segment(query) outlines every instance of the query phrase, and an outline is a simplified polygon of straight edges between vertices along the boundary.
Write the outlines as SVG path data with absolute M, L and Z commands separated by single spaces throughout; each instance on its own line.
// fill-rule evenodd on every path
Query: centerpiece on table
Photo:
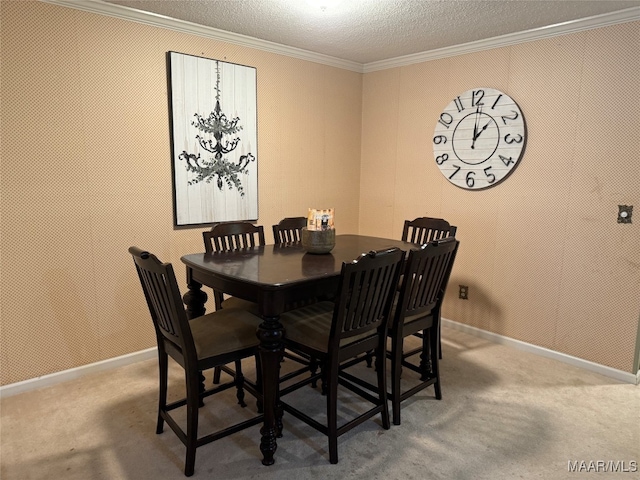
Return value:
M 307 219 L 307 226 L 302 228 L 301 236 L 302 246 L 308 253 L 317 254 L 324 254 L 328 253 L 334 248 L 335 244 L 334 209 L 311 209 L 310 207 Z

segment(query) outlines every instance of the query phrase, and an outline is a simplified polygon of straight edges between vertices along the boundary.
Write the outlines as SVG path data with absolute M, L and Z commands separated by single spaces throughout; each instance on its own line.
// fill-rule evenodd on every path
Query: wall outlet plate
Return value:
M 631 205 L 618 205 L 619 209 L 617 221 L 619 223 L 632 223 L 631 220 L 632 216 L 633 206 Z
M 459 299 L 469 300 L 468 299 L 468 293 L 469 287 L 464 285 L 459 285 Z

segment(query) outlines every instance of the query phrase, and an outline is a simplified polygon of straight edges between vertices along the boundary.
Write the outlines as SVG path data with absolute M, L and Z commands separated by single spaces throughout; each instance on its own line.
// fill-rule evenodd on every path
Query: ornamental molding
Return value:
M 38 0 L 42 2 L 122 19 L 242 46 L 361 73 L 366 73 L 399 67 L 445 58 L 549 38 L 597 28 L 640 20 L 640 7 L 634 7 L 618 11 L 500 36 L 467 43 L 364 64 L 333 57 L 217 29 L 123 6 L 103 2 L 99 0 Z

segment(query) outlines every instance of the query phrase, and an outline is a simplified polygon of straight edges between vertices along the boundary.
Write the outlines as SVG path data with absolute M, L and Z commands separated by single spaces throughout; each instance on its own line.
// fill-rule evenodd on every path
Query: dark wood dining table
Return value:
M 188 289 L 183 298 L 189 319 L 204 315 L 207 296 L 201 289 L 204 285 L 233 296 L 257 303 L 263 321 L 258 328 L 257 335 L 260 341 L 260 353 L 262 369 L 264 424 L 261 430 L 260 449 L 263 455 L 262 464 L 272 466 L 277 445 L 275 437 L 280 436 L 279 379 L 280 361 L 283 350 L 282 338 L 285 333 L 279 320 L 281 314 L 297 302 L 314 298 L 331 297 L 336 293 L 343 262 L 351 262 L 361 254 L 374 250 L 396 247 L 406 251 L 420 247 L 416 244 L 390 239 L 349 234 L 336 236 L 336 245 L 329 254 L 307 254 L 300 244 L 269 245 L 227 252 L 189 254 L 180 258 L 186 267 Z

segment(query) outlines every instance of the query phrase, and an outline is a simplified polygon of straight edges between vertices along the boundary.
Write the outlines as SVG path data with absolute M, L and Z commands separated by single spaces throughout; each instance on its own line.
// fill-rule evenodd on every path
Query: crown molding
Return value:
M 286 56 L 362 73 L 364 68 L 362 64 L 276 43 L 197 24 L 131 8 L 103 2 L 99 0 L 38 0 L 42 2 L 122 19 L 138 23 L 167 29 L 179 32 L 198 36 L 228 43 Z
M 360 73 L 366 73 L 409 65 L 439 59 L 538 40 L 623 23 L 640 20 L 640 7 L 634 7 L 614 12 L 566 22 L 449 47 L 363 64 L 333 57 L 217 29 L 123 6 L 103 2 L 99 0 L 38 0 L 42 2 L 109 16 L 152 26 L 158 27 L 264 51 L 331 66 Z
M 515 33 L 490 38 L 458 45 L 390 59 L 381 61 L 368 63 L 363 66 L 363 74 L 375 71 L 398 67 L 476 52 L 549 38 L 583 31 L 623 23 L 640 20 L 640 6 L 606 14 L 598 15 Z

